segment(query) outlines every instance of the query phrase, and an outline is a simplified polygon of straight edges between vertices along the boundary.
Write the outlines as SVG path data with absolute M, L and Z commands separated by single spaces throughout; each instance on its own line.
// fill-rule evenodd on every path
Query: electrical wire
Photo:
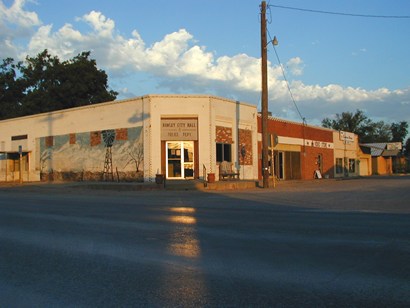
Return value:
M 293 94 L 291 90 L 290 85 L 288 81 L 286 76 L 285 71 L 281 62 L 278 54 L 276 49 L 274 45 L 272 44 L 278 62 L 282 72 L 283 77 L 286 83 L 288 91 L 290 95 L 292 101 L 296 109 L 298 114 L 305 125 L 305 117 L 303 117 L 294 98 Z M 273 41 L 269 32 L 267 30 L 270 41 Z
M 325 14 L 336 15 L 353 17 L 374 18 L 396 19 L 410 19 L 410 16 L 406 15 L 378 15 L 360 14 L 348 13 L 336 12 L 317 10 L 301 8 L 292 7 L 277 5 L 269 4 L 269 7 L 273 7 L 282 9 L 295 10 L 305 12 L 316 13 Z
M 270 0 L 267 5 L 267 15 L 269 19 L 267 21 L 268 24 L 271 24 L 272 22 L 272 13 L 270 5 Z

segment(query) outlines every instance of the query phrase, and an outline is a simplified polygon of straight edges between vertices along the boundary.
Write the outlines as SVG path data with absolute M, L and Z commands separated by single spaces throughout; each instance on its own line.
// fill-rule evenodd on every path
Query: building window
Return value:
M 232 151 L 231 150 L 232 146 L 231 144 L 223 143 L 217 143 L 216 146 L 216 158 L 217 162 L 227 161 L 230 162 L 232 161 L 232 157 L 231 155 Z
M 343 159 L 341 158 L 336 158 L 336 174 L 343 174 Z
M 355 166 L 355 159 L 349 159 L 349 173 L 353 173 L 357 172 L 354 170 L 356 169 Z
M 19 172 L 20 170 L 20 154 L 18 153 L 8 153 L 7 157 L 8 159 L 8 170 L 11 172 Z M 27 155 L 22 155 L 21 163 L 22 169 L 22 171 L 28 171 L 28 165 L 29 167 L 28 160 L 28 155 L 26 154 Z

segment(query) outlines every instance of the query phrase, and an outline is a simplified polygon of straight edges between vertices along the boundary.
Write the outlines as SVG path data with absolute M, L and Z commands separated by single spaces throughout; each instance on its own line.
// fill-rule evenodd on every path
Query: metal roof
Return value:
M 386 150 L 388 143 L 368 143 L 366 144 L 361 144 L 361 146 L 364 146 L 370 148 L 371 154 L 371 156 L 376 156 L 391 157 L 398 156 L 398 155 L 400 152 L 401 151 L 397 149 L 391 150 Z
M 360 144 L 362 145 L 359 145 L 361 150 L 363 153 L 364 154 L 371 154 L 371 148 L 368 146 L 364 145 Z
M 387 143 L 369 143 L 365 144 L 361 144 L 363 145 L 370 148 L 371 152 L 371 156 L 382 156 L 383 151 L 386 149 Z

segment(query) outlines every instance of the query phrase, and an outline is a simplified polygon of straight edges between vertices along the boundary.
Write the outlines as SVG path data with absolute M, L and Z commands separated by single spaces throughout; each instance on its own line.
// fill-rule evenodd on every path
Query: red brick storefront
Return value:
M 316 170 L 321 171 L 319 176 L 333 178 L 334 165 L 334 153 L 333 134 L 332 130 L 274 118 L 269 117 L 268 122 L 268 133 L 270 137 L 269 148 L 271 172 L 275 174 L 277 179 L 287 180 L 304 179 L 314 179 L 317 175 Z M 262 179 L 261 145 L 260 141 L 258 145 L 259 161 L 259 178 Z M 261 117 L 258 117 L 258 132 L 260 135 L 262 131 L 261 124 Z

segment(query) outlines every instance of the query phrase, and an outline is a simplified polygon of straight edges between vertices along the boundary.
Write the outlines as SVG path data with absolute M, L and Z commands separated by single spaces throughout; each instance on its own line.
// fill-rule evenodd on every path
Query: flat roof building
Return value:
M 0 172 L 0 181 L 12 181 L 18 178 L 21 170 L 24 181 L 52 180 L 94 180 L 115 178 L 121 180 L 153 181 L 157 173 L 163 174 L 169 179 L 206 178 L 206 173 L 214 173 L 218 171 L 218 162 L 225 160 L 231 162 L 235 168 L 241 170 L 240 175 L 243 179 L 257 179 L 257 147 L 256 106 L 209 95 L 148 95 L 142 97 L 87 106 L 0 121 L 0 151 L 1 155 Z M 239 158 L 240 148 L 245 155 Z M 20 152 L 22 157 L 20 165 Z
M 232 177 L 249 180 L 258 180 L 262 179 L 261 156 L 261 120 L 255 105 L 249 104 L 211 95 L 147 95 L 141 97 L 97 104 L 0 121 L 0 181 L 35 181 L 88 181 L 93 180 L 154 181 L 158 173 L 168 179 L 208 179 L 209 174 L 217 180 Z M 358 174 L 357 135 L 346 133 L 352 142 L 340 137 L 342 132 L 315 126 L 269 117 L 268 122 L 270 175 L 280 180 L 330 178 L 344 175 L 346 170 L 349 176 Z

